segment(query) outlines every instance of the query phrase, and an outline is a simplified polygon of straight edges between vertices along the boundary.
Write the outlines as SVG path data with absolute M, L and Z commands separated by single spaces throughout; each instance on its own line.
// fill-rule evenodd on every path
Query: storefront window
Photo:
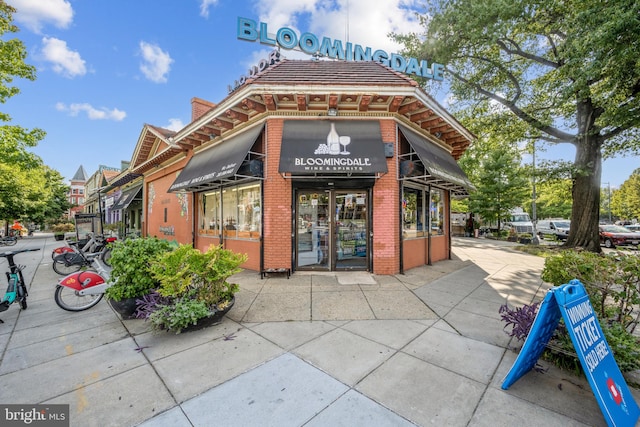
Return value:
M 260 186 L 260 184 L 250 184 L 252 185 L 242 186 L 237 188 L 237 222 L 236 226 L 238 231 L 238 237 L 245 238 L 255 238 L 259 237 L 261 226 Z
M 222 190 L 222 201 L 223 205 L 222 212 L 222 224 L 224 235 L 227 237 L 237 237 L 238 209 L 237 187 L 227 187 Z
M 201 216 L 200 233 L 219 235 L 221 220 L 221 207 L 220 190 L 204 193 L 201 196 L 200 210 L 201 208 Z
M 251 238 L 259 238 L 261 229 L 261 209 L 260 184 L 251 184 L 247 185 L 229 187 L 201 194 L 201 214 L 200 233 L 219 235 L 222 231 L 226 237 Z
M 411 238 L 424 236 L 424 223 L 423 194 L 423 190 L 409 187 L 404 187 L 403 192 L 402 210 L 403 214 L 403 236 L 406 238 Z
M 431 234 L 435 234 L 439 235 L 444 234 L 444 195 L 442 190 L 432 189 L 430 195 L 430 200 Z

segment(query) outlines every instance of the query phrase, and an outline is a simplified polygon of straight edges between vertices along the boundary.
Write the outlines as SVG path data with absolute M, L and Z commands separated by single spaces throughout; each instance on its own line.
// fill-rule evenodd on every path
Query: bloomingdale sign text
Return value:
M 267 29 L 267 24 L 263 22 L 258 23 L 251 19 L 238 17 L 237 26 L 237 35 L 238 39 L 249 41 L 258 41 L 263 44 L 291 50 L 297 48 L 310 55 L 319 55 L 330 58 L 351 61 L 375 61 L 390 67 L 396 71 L 441 81 L 443 77 L 444 65 L 436 63 L 429 64 L 426 60 L 419 61 L 414 58 L 406 58 L 394 53 L 390 55 L 382 50 L 373 50 L 369 47 L 363 47 L 358 44 L 354 45 L 350 42 L 344 43 L 339 40 L 333 40 L 324 36 L 321 41 L 316 35 L 306 32 L 298 36 L 295 31 L 287 27 L 283 27 L 277 30 L 275 38 L 270 38 Z

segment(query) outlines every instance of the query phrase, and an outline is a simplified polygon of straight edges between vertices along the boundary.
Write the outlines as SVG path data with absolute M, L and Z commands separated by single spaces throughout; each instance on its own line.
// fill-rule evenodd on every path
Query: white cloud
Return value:
M 43 45 L 42 52 L 43 58 L 53 64 L 53 70 L 57 73 L 69 78 L 83 75 L 87 73 L 85 62 L 77 51 L 73 51 L 69 49 L 65 41 L 54 38 L 43 37 L 42 41 Z
M 158 46 L 142 41 L 140 43 L 140 50 L 143 60 L 140 65 L 140 69 L 146 78 L 156 83 L 163 83 L 167 82 L 167 74 L 169 73 L 171 65 L 174 61 L 167 52 L 165 52 Z
M 82 112 L 86 113 L 88 118 L 91 120 L 105 120 L 122 121 L 126 116 L 126 112 L 119 110 L 115 108 L 111 110 L 103 107 L 99 109 L 95 108 L 87 103 L 73 103 L 67 106 L 66 104 L 60 102 L 56 104 L 56 110 L 64 112 L 68 112 L 70 116 L 77 116 Z
M 169 120 L 169 124 L 163 127 L 168 130 L 177 131 L 181 130 L 185 126 L 181 120 L 177 118 L 170 118 Z
M 371 0 L 339 0 L 332 2 L 327 2 L 315 0 L 262 0 L 256 6 L 260 14 L 259 21 L 267 23 L 269 34 L 275 34 L 278 29 L 284 26 L 291 27 L 299 33 L 308 31 L 321 38 L 325 36 L 335 40 L 347 41 L 374 49 L 381 49 L 391 53 L 400 51 L 402 47 L 390 39 L 388 34 L 392 32 L 403 33 L 416 32 L 421 33 L 423 30 L 414 15 L 414 11 L 425 12 L 410 1 L 404 0 L 389 0 L 384 2 L 384 7 L 372 7 Z
M 201 0 L 200 11 L 200 15 L 203 17 L 208 18 L 209 14 L 209 8 L 213 6 L 217 6 L 218 0 Z
M 50 23 L 59 28 L 68 28 L 73 19 L 74 12 L 69 2 L 65 0 L 7 0 L 6 2 L 17 10 L 16 14 L 14 15 L 16 22 L 23 24 L 32 31 L 39 34 L 45 24 Z

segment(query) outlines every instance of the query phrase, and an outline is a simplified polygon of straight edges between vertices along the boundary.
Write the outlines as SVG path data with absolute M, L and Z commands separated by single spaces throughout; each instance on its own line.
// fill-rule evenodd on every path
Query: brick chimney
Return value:
M 192 122 L 196 120 L 202 116 L 206 113 L 211 109 L 217 105 L 215 104 L 196 97 L 191 98 L 192 110 Z

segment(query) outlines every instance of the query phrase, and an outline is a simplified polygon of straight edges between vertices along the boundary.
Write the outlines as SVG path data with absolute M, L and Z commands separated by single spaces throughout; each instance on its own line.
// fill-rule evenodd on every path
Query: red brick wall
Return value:
M 376 181 L 373 191 L 372 209 L 373 213 L 373 269 L 375 274 L 394 274 L 399 272 L 400 241 L 398 228 L 399 220 L 399 184 L 397 180 L 397 174 L 395 158 L 387 158 L 388 173 Z M 395 151 L 396 125 L 393 120 L 380 120 L 381 133 L 383 142 L 393 142 Z
M 145 205 L 143 210 L 145 214 L 144 235 L 156 237 L 184 244 L 191 244 L 193 240 L 193 193 L 169 193 L 168 189 L 174 182 L 179 172 L 184 167 L 186 159 L 150 175 L 144 177 L 144 201 Z M 172 227 L 174 235 L 167 231 Z M 166 207 L 167 214 L 166 222 L 164 213 Z
M 192 109 L 192 119 L 191 117 L 192 122 L 196 120 L 202 116 L 217 104 L 214 103 L 200 99 L 200 98 L 195 97 L 191 99 Z
M 263 221 L 264 231 L 264 268 L 277 268 L 281 267 L 292 268 L 291 262 L 292 254 L 292 240 L 291 236 L 292 228 L 292 188 L 290 180 L 284 179 L 278 171 L 284 119 L 280 118 L 269 119 L 266 126 L 267 158 L 265 168 L 266 179 L 263 181 L 264 189 Z

